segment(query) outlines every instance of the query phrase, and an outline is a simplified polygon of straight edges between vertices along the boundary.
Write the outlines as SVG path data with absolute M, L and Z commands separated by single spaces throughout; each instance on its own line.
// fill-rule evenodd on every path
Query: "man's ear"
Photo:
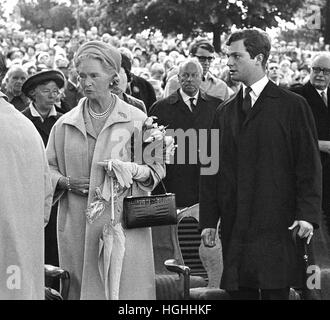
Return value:
M 259 55 L 256 55 L 255 59 L 257 60 L 255 61 L 259 63 L 262 64 L 264 57 L 264 55 L 262 54 L 258 54 Z

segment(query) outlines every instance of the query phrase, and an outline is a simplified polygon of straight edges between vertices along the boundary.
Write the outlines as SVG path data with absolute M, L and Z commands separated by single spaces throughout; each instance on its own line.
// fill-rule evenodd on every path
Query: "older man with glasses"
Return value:
M 320 234 L 322 237 L 319 244 L 316 249 L 323 262 L 325 258 L 329 259 L 328 263 L 330 264 L 330 255 L 329 251 L 330 245 L 330 165 L 330 95 L 329 87 L 330 81 L 330 53 L 322 53 L 314 57 L 311 66 L 310 80 L 304 85 L 298 88 L 291 90 L 303 96 L 307 101 L 313 113 L 318 135 L 318 141 L 322 164 L 322 181 L 322 206 L 324 217 L 325 218 L 321 220 L 327 222 L 323 232 L 323 225 L 320 226 Z M 325 249 L 324 254 L 319 250 L 324 247 Z M 315 246 L 317 245 L 315 237 Z
M 202 66 L 203 70 L 203 76 L 202 81 L 200 85 L 200 89 L 204 92 L 210 96 L 218 98 L 224 101 L 234 94 L 233 90 L 228 87 L 226 83 L 222 80 L 216 77 L 209 71 L 211 64 L 214 59 L 214 53 L 215 51 L 213 46 L 208 40 L 202 39 L 194 42 L 191 46 L 189 51 L 191 56 L 197 58 Z M 180 88 L 179 80 L 177 74 L 174 74 L 167 82 L 164 91 L 164 97 L 168 96 Z

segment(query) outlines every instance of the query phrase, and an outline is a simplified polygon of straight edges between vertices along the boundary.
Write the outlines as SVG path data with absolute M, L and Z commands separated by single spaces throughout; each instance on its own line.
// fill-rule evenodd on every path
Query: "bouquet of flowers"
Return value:
M 149 164 L 150 160 L 153 162 L 164 163 L 169 164 L 171 158 L 174 154 L 177 146 L 174 143 L 174 138 L 171 136 L 166 136 L 166 127 L 162 125 L 157 125 L 159 124 L 153 121 L 157 119 L 154 115 L 146 119 L 142 128 L 144 133 L 143 138 L 144 159 L 145 163 Z

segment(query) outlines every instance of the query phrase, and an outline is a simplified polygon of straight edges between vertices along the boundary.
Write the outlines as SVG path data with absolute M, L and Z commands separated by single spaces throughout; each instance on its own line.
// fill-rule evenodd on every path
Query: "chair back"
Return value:
M 212 248 L 206 248 L 201 240 L 201 236 L 199 228 L 199 204 L 195 204 L 195 205 L 185 209 L 180 212 L 178 218 L 178 223 L 179 241 L 181 250 L 185 264 L 191 268 L 191 274 L 201 276 L 208 280 L 208 288 L 219 288 L 223 269 L 222 252 L 222 248 L 219 236 L 219 230 L 220 220 L 217 226 L 216 246 Z

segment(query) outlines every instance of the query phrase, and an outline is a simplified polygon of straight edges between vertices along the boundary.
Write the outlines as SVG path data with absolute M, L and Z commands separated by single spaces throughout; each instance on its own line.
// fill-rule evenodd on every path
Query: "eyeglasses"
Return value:
M 53 96 L 57 96 L 61 93 L 60 92 L 59 90 L 53 90 L 53 91 L 45 89 L 46 90 L 42 90 L 40 91 L 42 95 L 47 96 L 49 96 L 51 94 Z
M 211 56 L 201 56 L 195 55 L 195 57 L 196 57 L 202 62 L 206 62 L 206 61 L 210 62 L 215 58 Z
M 187 79 L 190 77 L 193 79 L 198 79 L 196 78 L 201 77 L 201 75 L 197 73 L 193 73 L 191 74 L 187 73 L 183 73 L 179 75 L 181 78 L 186 80 Z
M 326 75 L 330 75 L 330 69 L 328 68 L 312 67 L 312 69 L 316 74 L 320 74 L 321 72 L 322 70 L 323 72 L 323 74 Z

